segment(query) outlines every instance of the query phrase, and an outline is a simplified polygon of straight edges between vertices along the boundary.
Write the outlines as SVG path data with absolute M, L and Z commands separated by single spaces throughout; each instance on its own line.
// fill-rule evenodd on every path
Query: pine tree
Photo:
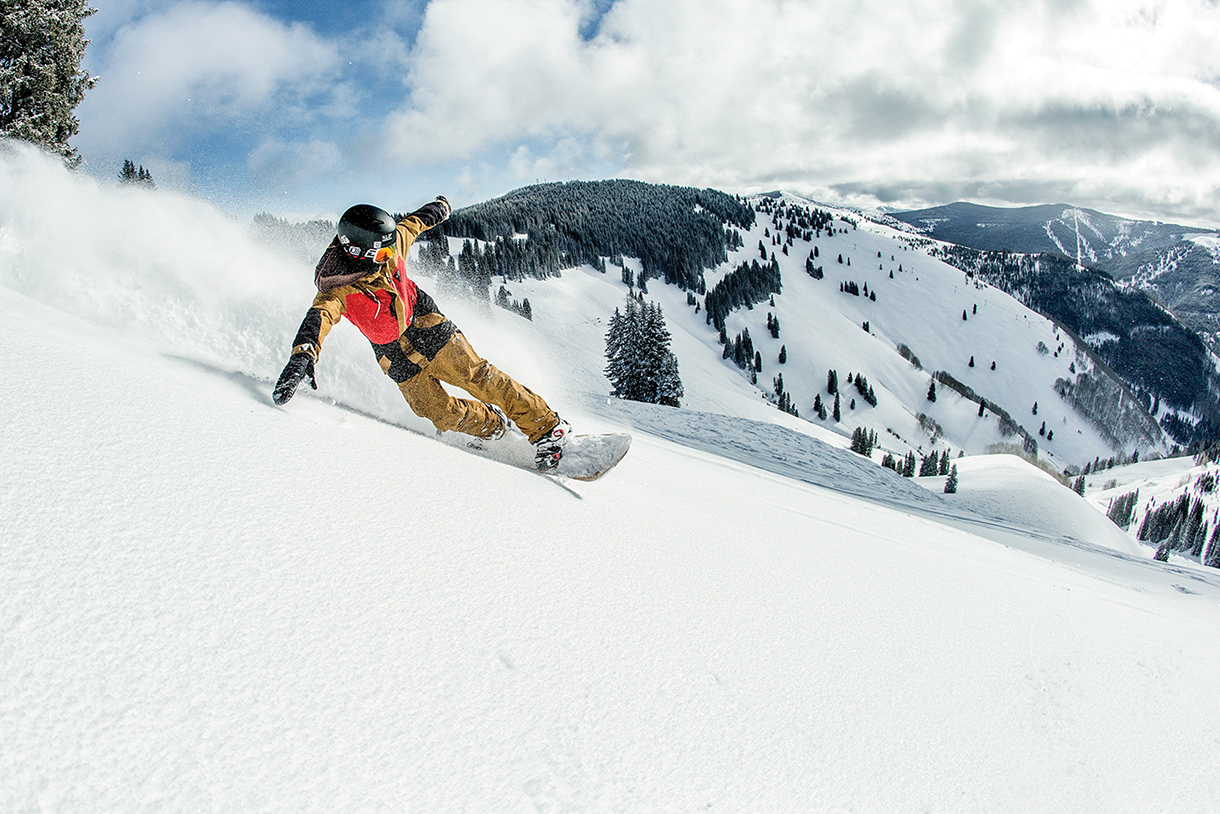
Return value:
M 782 345 L 778 357 L 778 362 L 781 364 L 786 364 L 787 358 L 786 345 Z
M 640 343 L 636 351 L 646 384 L 642 392 L 643 397 L 636 400 L 677 407 L 683 394 L 683 389 L 678 372 L 677 359 L 670 349 L 671 336 L 667 328 L 661 307 L 653 302 L 640 307 L 641 328 L 639 333 Z
M 658 377 L 656 393 L 657 403 L 666 406 L 679 407 L 684 391 L 679 374 L 677 358 L 673 353 L 667 350 L 661 359 Z
M 833 405 L 832 416 L 835 422 L 841 422 L 841 415 L 840 396 L 836 391 L 835 400 Z
M 1082 473 L 1075 481 L 1073 485 L 1074 492 L 1083 497 L 1085 493 L 1085 477 Z
M 934 379 L 930 381 L 928 390 L 926 395 L 926 399 L 931 402 L 935 402 L 937 399 L 935 384 L 935 380 Z
M 919 476 L 924 477 L 935 476 L 939 474 L 939 456 L 933 451 L 921 458 L 919 470 Z
M 868 431 L 861 427 L 856 427 L 853 431 L 851 439 L 850 449 L 857 453 L 870 458 L 877 442 L 877 436 L 875 431 Z
M 944 487 L 943 492 L 947 494 L 952 494 L 956 493 L 958 485 L 958 474 L 956 465 L 954 464 L 949 471 Z
M 89 41 L 85 39 L 84 20 L 97 11 L 82 0 L 2 0 L 0 7 L 0 137 L 28 141 L 62 157 L 72 167 L 79 165 L 80 157 L 67 141 L 78 132 L 79 123 L 72 112 L 94 85 L 97 79 L 79 68 Z

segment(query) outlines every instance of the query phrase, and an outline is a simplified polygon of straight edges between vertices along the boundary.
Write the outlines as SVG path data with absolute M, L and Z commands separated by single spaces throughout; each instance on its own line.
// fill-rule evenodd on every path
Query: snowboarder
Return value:
M 388 212 L 367 204 L 352 206 L 340 218 L 336 236 L 317 264 L 314 278 L 318 292 L 295 337 L 290 358 L 272 392 L 275 404 L 286 404 L 306 376 L 315 390 L 314 367 L 324 340 L 331 328 L 345 316 L 369 339 L 381 369 L 396 383 L 412 411 L 433 423 L 438 432 L 457 431 L 485 441 L 503 437 L 510 419 L 535 446 L 535 466 L 542 472 L 552 471 L 560 460 L 571 429 L 543 399 L 477 355 L 459 329 L 440 312 L 434 300 L 407 276 L 405 269 L 406 252 L 420 234 L 446 220 L 452 208 L 442 195 L 396 223 Z M 455 398 L 445 391 L 441 381 L 461 388 L 478 400 Z

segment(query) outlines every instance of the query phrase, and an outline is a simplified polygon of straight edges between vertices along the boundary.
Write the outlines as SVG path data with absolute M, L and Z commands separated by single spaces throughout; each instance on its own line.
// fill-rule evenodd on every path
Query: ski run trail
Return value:
M 961 457 L 959 494 L 941 495 L 942 478 L 904 480 L 845 450 L 846 438 L 777 412 L 748 390 L 742 377 L 679 325 L 673 327 L 690 410 L 608 400 L 599 341 L 623 287 L 588 268 L 517 288 L 532 301 L 534 321 L 437 297 L 480 352 L 547 398 L 579 432 L 631 431 L 631 454 L 600 482 L 588 484 L 537 476 L 439 438 L 407 409 L 351 325 L 335 328 L 318 367 L 319 386 L 276 408 L 268 394 L 311 296 L 311 269 L 250 241 L 239 224 L 205 204 L 168 193 L 106 187 L 65 172 L 22 148 L 0 153 L 0 812 L 16 812 L 1084 812 L 1213 812 L 1220 794 L 1219 572 L 1185 562 L 1159 563 L 1087 501 L 1012 455 Z M 500 457 L 522 454 L 524 440 L 509 438 Z

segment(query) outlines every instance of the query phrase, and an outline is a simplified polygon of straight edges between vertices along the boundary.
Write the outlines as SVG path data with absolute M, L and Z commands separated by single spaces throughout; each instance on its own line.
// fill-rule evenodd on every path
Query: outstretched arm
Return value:
M 435 200 L 408 215 L 398 222 L 398 231 L 402 250 L 405 251 L 419 235 L 447 220 L 451 211 L 450 204 L 444 196 L 438 195 Z

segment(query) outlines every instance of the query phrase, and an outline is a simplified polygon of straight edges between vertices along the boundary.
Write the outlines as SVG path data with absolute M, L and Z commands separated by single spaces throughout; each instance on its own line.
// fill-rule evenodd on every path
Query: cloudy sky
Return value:
M 783 188 L 829 202 L 905 208 L 963 200 L 997 204 L 1072 203 L 1120 214 L 1220 227 L 1220 0 L 349 0 L 343 4 L 313 0 L 96 0 L 85 67 L 101 79 L 78 109 L 82 132 L 73 140 L 94 175 L 113 179 L 125 157 L 149 168 L 161 186 L 188 189 L 240 214 L 263 210 L 289 215 L 332 214 L 359 200 L 404 210 L 443 192 L 461 206 L 538 181 L 622 177 L 747 193 Z

